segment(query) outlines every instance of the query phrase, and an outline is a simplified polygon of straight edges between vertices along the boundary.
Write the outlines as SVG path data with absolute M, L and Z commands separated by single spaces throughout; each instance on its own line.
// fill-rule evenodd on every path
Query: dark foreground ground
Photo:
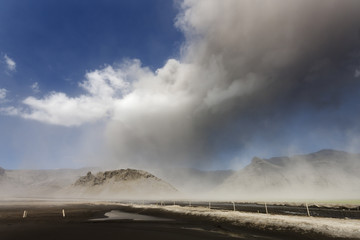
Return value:
M 185 239 L 189 240 L 196 239 L 205 239 L 209 240 L 216 239 L 267 239 L 272 240 L 295 239 L 327 239 L 321 236 L 298 234 L 290 232 L 262 232 L 255 229 L 237 228 L 225 222 L 215 222 L 205 218 L 175 214 L 167 213 L 157 210 L 141 210 L 123 206 L 106 204 L 102 205 L 98 204 L 85 204 L 81 203 L 63 204 L 35 203 L 12 206 L 8 204 L 0 204 L 0 240 L 15 239 L 64 239 L 68 240 L 75 239 L 99 240 L 104 239 L 130 239 L 134 240 L 139 239 L 155 239 L 159 240 L 166 239 Z M 113 210 L 166 218 L 167 220 L 138 220 L 129 219 L 98 221 L 92 221 L 89 219 L 98 219 L 104 218 L 104 214 Z M 27 217 L 23 219 L 23 211 L 27 209 Z M 66 218 L 62 217 L 62 209 L 65 209 Z

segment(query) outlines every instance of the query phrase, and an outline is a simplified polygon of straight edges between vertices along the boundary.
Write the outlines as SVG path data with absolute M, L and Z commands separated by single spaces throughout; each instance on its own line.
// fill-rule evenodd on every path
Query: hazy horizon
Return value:
M 75 3 L 69 0 L 58 2 L 41 0 L 34 4 L 23 1 L 5 0 L 0 4 L 0 166 L 6 169 L 43 169 L 78 168 L 91 166 L 114 169 L 132 167 L 145 169 L 160 168 L 232 169 L 237 170 L 249 164 L 253 157 L 267 158 L 311 153 L 324 149 L 335 149 L 359 153 L 360 137 L 360 93 L 360 33 L 359 1 L 322 0 L 314 2 L 309 0 L 286 2 L 275 0 L 264 3 L 260 1 L 197 1 L 193 0 L 175 1 L 108 1 L 104 3 L 93 1 Z

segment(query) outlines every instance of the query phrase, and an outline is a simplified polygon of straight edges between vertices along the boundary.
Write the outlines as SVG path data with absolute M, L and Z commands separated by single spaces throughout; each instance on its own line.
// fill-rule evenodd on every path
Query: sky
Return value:
M 230 0 L 226 1 L 187 0 L 174 2 L 165 0 L 133 1 L 103 1 L 5 0 L 0 2 L 0 166 L 7 169 L 32 168 L 76 168 L 90 166 L 151 168 L 156 167 L 194 167 L 202 169 L 238 169 L 249 163 L 254 156 L 269 158 L 275 156 L 309 153 L 326 148 L 358 152 L 360 148 L 360 27 L 360 2 L 355 0 L 283 1 Z

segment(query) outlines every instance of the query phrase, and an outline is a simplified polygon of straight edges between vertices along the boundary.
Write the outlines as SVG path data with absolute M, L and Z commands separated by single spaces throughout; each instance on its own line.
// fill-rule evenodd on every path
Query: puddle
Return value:
M 118 210 L 112 210 L 112 211 L 105 213 L 105 217 L 103 218 L 90 219 L 89 221 L 101 221 L 122 220 L 141 221 L 173 221 L 173 219 L 170 219 L 157 217 L 145 215 L 134 213 L 123 212 Z

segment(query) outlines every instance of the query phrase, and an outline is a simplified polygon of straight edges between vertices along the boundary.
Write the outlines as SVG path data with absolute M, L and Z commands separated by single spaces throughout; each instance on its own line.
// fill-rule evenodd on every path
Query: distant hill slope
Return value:
M 99 172 L 95 175 L 89 172 L 84 176 L 80 177 L 71 187 L 66 190 L 69 194 L 76 196 L 104 198 L 140 198 L 144 199 L 153 198 L 157 198 L 163 196 L 169 196 L 178 192 L 173 186 L 148 172 L 134 169 L 121 169 L 111 171 Z
M 360 154 L 351 154 L 346 152 L 326 149 L 314 153 L 303 155 L 297 155 L 289 157 L 276 157 L 268 159 L 262 159 L 254 157 L 251 163 L 243 169 L 237 172 L 227 179 L 217 190 L 225 195 L 238 198 L 285 198 L 289 199 L 294 198 L 360 198 Z

